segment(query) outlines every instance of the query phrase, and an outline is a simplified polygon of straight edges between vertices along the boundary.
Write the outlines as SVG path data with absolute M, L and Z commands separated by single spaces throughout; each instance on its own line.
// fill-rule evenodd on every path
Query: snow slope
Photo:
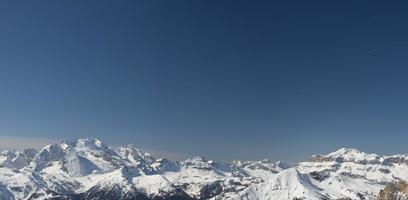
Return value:
M 15 150 L 3 151 L 0 155 L 0 200 L 41 199 L 194 199 L 266 200 L 321 199 L 339 199 L 343 198 L 374 200 L 386 183 L 401 180 L 408 180 L 408 155 L 383 156 L 361 152 L 355 149 L 349 149 L 343 148 L 326 155 L 316 155 L 305 161 L 294 165 L 289 165 L 282 162 L 273 162 L 269 160 L 253 161 L 235 161 L 230 164 L 221 163 L 201 157 L 196 157 L 180 161 L 173 161 L 166 159 L 156 159 L 149 154 L 145 153 L 131 145 L 114 149 L 94 138 L 85 138 L 48 145 L 39 151 L 28 149 L 20 152 Z

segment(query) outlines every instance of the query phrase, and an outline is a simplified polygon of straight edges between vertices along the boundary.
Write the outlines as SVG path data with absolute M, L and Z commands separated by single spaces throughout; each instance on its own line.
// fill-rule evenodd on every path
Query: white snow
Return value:
M 181 190 L 193 198 L 200 198 L 204 195 L 212 195 L 212 199 L 284 200 L 296 198 L 314 199 L 329 198 L 345 198 L 358 199 L 360 195 L 369 200 L 373 200 L 385 183 L 401 179 L 408 180 L 408 156 L 403 154 L 399 155 L 387 156 L 365 153 L 355 149 L 342 148 L 332 153 L 314 156 L 309 160 L 293 165 L 268 160 L 254 161 L 235 161 L 231 164 L 224 164 L 201 157 L 196 157 L 182 161 L 173 161 L 165 159 L 156 159 L 131 145 L 114 150 L 94 137 L 49 145 L 38 151 L 28 149 L 20 152 L 12 150 L 4 151 L 0 154 L 0 199 L 8 200 L 27 199 L 34 193 L 41 194 L 38 199 L 47 199 L 55 194 L 45 192 L 49 189 L 57 194 L 70 194 L 86 192 L 92 188 L 108 189 L 119 187 L 123 193 L 136 191 L 152 197 L 171 194 Z

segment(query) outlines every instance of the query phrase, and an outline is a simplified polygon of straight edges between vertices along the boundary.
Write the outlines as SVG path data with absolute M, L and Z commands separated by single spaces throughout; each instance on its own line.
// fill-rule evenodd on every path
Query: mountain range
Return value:
M 289 164 L 267 160 L 255 161 L 235 161 L 231 163 L 221 163 L 201 157 L 195 157 L 180 161 L 174 161 L 162 158 L 158 159 L 149 154 L 145 153 L 131 145 L 115 148 L 109 146 L 94 138 L 87 138 L 47 145 L 38 151 L 34 149 L 26 149 L 21 151 L 11 150 L 2 151 L 0 155 L 0 200 L 32 200 L 36 199 L 51 200 L 94 200 L 99 199 L 146 200 L 200 200 L 204 199 L 247 200 L 319 200 L 340 199 L 373 200 L 385 195 L 390 191 L 396 193 L 401 191 L 383 190 L 388 184 L 408 180 L 408 155 L 381 156 L 362 152 L 356 149 L 343 148 L 325 155 L 314 155 L 302 162 L 294 164 Z M 401 199 L 406 198 L 400 194 Z

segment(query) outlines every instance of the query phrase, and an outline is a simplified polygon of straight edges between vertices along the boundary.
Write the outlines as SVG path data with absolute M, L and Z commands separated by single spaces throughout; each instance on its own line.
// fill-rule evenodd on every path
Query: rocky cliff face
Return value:
M 385 188 L 381 190 L 378 196 L 377 200 L 408 200 L 408 183 L 404 181 L 399 181 L 401 182 L 393 183 L 388 183 Z

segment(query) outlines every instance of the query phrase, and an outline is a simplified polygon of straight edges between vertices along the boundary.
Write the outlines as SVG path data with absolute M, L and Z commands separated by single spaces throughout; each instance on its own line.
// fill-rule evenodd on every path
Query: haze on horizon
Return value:
M 5 1 L 0 5 L 0 136 L 9 146 L 25 144 L 39 145 L 43 142 L 95 136 L 108 144 L 134 144 L 140 148 L 188 156 L 201 155 L 217 160 L 254 160 L 268 158 L 273 160 L 296 161 L 317 153 L 327 153 L 342 147 L 353 147 L 364 151 L 385 154 L 406 153 L 408 106 L 408 70 L 407 65 L 408 41 L 407 2 L 385 4 L 374 1 L 298 1 L 294 2 L 204 1 Z

